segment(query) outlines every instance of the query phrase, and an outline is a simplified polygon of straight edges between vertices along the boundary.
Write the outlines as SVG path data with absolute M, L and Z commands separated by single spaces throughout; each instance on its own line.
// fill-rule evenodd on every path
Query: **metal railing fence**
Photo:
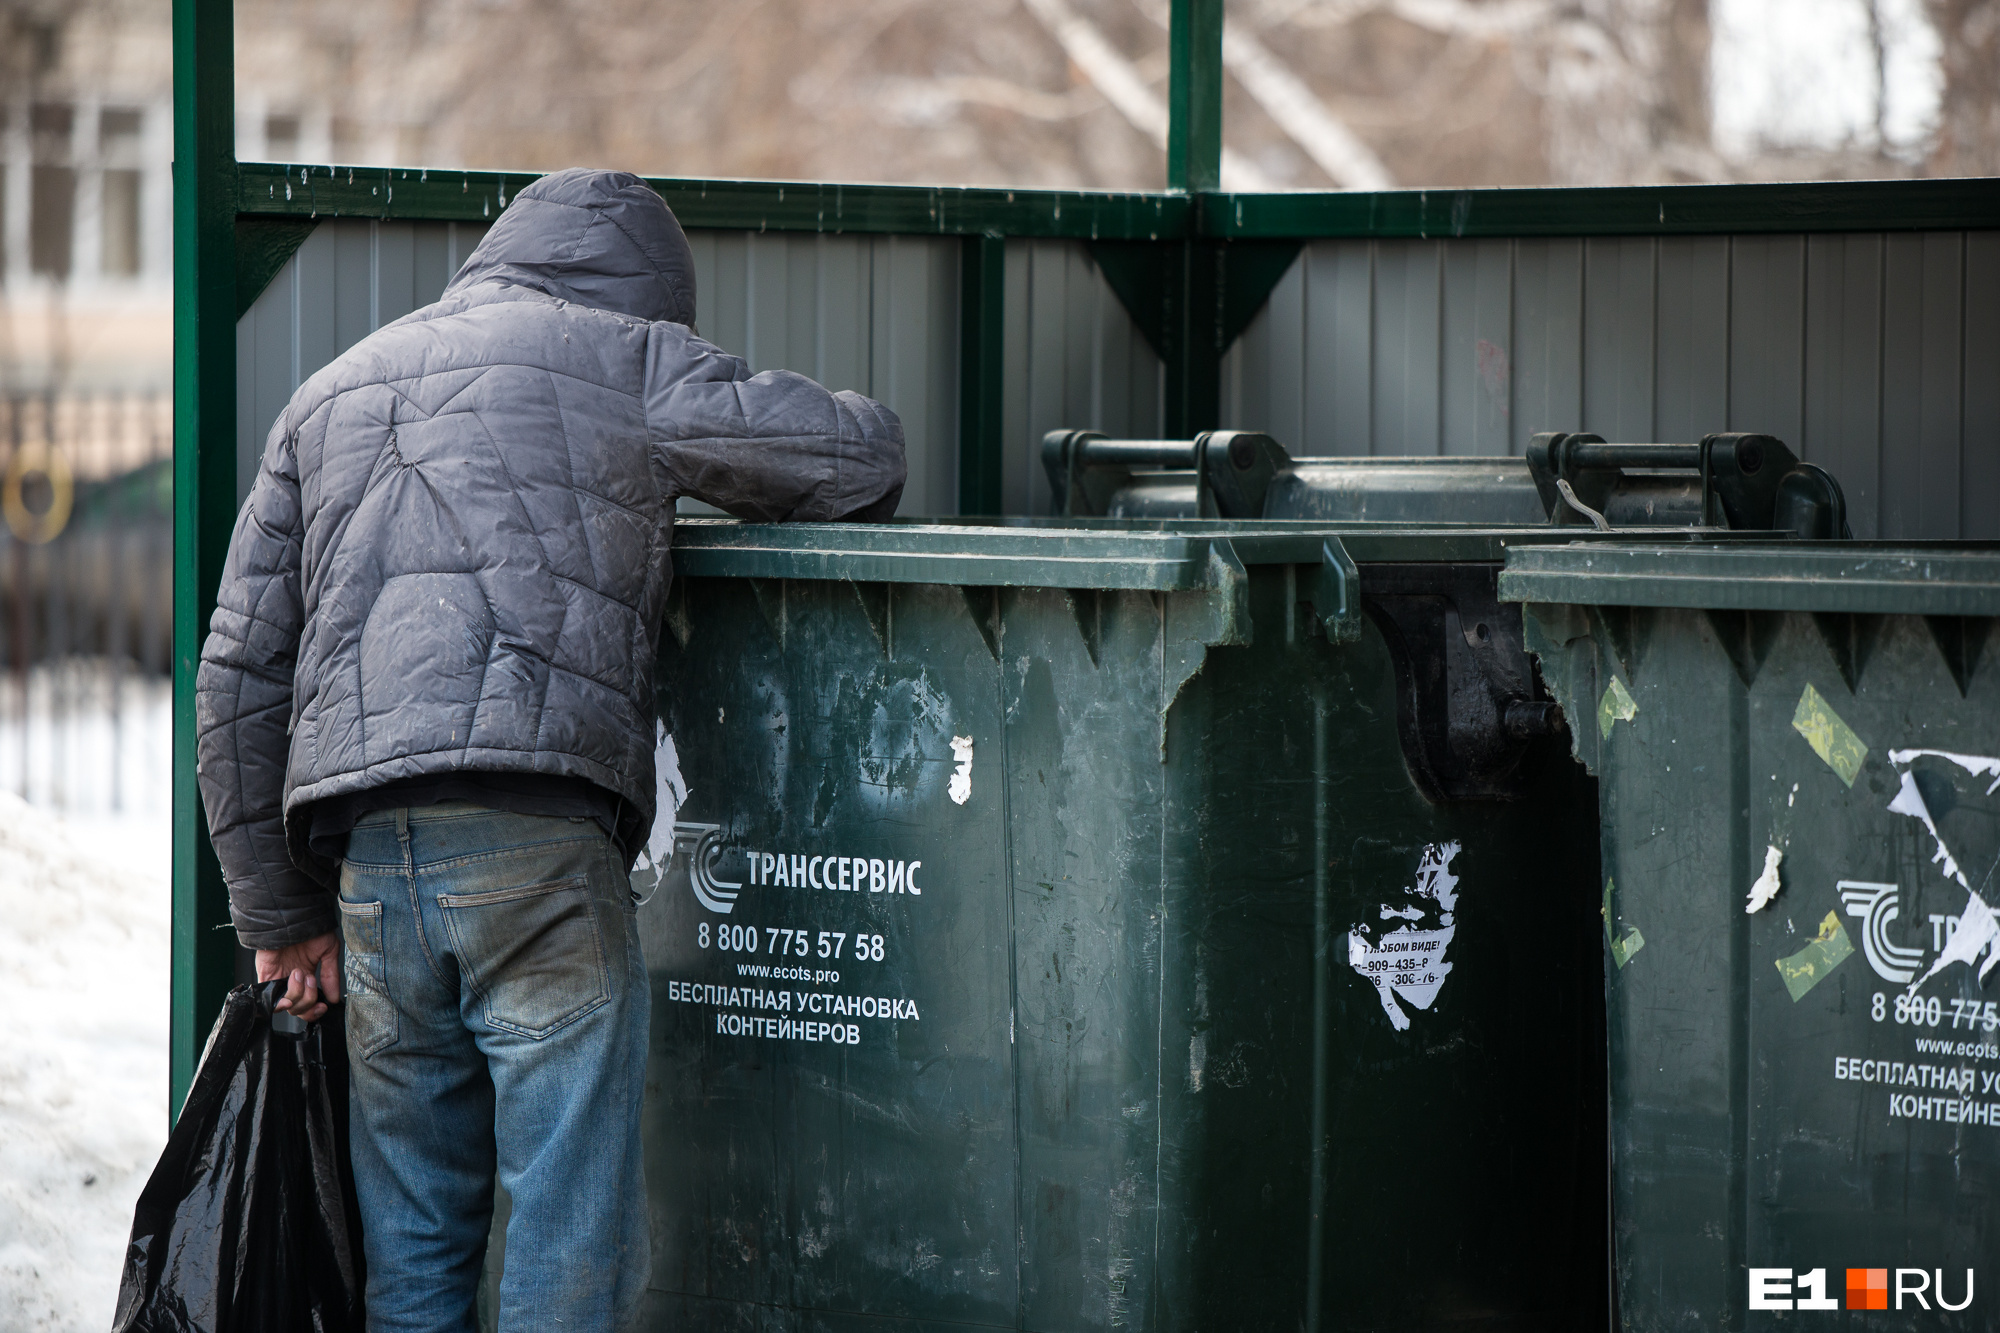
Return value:
M 0 787 L 65 812 L 95 815 L 164 814 L 169 804 L 172 592 L 172 406 L 167 393 L 83 394 L 51 391 L 0 396 L 0 639 Z

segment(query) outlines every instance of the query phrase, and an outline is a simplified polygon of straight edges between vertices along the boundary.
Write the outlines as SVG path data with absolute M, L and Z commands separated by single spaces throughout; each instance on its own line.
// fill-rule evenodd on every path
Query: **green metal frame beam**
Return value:
M 1418 238 L 1666 235 L 2000 229 L 2000 178 L 1793 183 L 1264 194 L 1218 194 L 1202 197 L 1193 227 L 1199 234 L 1221 238 Z
M 1188 198 L 1171 194 L 1025 190 L 768 181 L 725 181 L 647 178 L 687 228 L 924 235 L 996 235 L 1039 238 L 1176 238 L 1188 231 L 1191 208 Z M 237 166 L 236 212 L 248 216 L 306 218 L 348 217 L 408 220 L 490 221 L 540 174 L 246 163 Z
M 235 946 L 221 872 L 209 841 L 195 774 L 195 672 L 224 562 L 236 508 L 235 383 L 236 278 L 233 137 L 233 6 L 231 0 L 174 0 L 174 501 L 172 924 L 173 969 L 170 990 L 170 1113 L 176 1117 L 193 1077 L 202 1045 L 234 978 Z
M 1219 190 L 1222 147 L 1222 68 L 1223 0 L 1171 0 L 1169 24 L 1169 130 L 1167 152 L 1167 185 L 1169 190 L 1193 194 Z
M 1991 229 L 2000 227 L 2000 178 L 1751 184 L 1258 194 L 1056 191 L 649 178 L 687 227 L 785 231 L 1170 241 L 1199 237 L 1221 240 L 1268 239 L 1642 235 Z M 488 221 L 537 174 L 245 163 L 226 182 L 243 217 L 303 219 L 353 217 L 389 220 Z

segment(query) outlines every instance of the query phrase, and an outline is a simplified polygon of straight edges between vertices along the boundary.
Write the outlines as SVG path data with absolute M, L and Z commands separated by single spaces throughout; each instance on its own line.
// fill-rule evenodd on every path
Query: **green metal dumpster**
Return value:
M 1577 753 L 1598 778 L 1602 815 L 1601 945 L 1608 994 L 1616 1323 L 1622 1329 L 1995 1328 L 2000 1246 L 2000 993 L 1986 984 L 1995 957 L 2000 825 L 2000 674 L 1989 659 L 2000 602 L 2000 548 L 1819 543 L 1719 545 L 1513 549 L 1500 595 L 1526 605 L 1526 631 L 1548 684 L 1571 718 Z
M 663 785 L 678 804 L 673 849 L 640 918 L 656 998 L 646 1144 L 656 1243 L 649 1326 L 682 1329 L 1590 1329 L 1603 1326 L 1605 1158 L 1595 801 L 1493 587 L 1507 544 L 1569 535 L 1201 523 L 1075 527 L 771 527 L 696 520 L 676 527 L 677 592 L 659 670 Z

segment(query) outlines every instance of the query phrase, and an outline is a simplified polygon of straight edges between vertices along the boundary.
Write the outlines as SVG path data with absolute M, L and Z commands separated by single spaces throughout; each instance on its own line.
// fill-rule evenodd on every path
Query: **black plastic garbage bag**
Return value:
M 347 1137 L 347 1066 L 339 1006 L 310 1026 L 270 1008 L 283 991 L 279 982 L 239 987 L 229 993 L 168 1146 L 138 1200 L 115 1317 L 114 1333 L 292 1333 L 360 1333 L 363 1327 L 363 1264 Z

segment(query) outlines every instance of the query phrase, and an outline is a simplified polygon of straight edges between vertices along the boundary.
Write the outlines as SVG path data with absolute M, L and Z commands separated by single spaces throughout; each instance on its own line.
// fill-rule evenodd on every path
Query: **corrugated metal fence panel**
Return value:
M 1584 428 L 1615 439 L 1691 439 L 1716 428 L 1770 430 L 1836 473 L 1848 494 L 1857 536 L 2000 536 L 2000 353 L 2000 233 L 1492 241 L 1312 242 L 1225 362 L 1225 424 L 1267 429 L 1300 454 L 1518 453 L 1535 430 Z M 904 513 L 956 512 L 959 241 L 946 238 L 831 236 L 694 231 L 704 333 L 760 370 L 784 367 L 883 399 L 904 417 L 912 466 Z M 1160 433 L 1162 367 L 1078 241 L 1017 241 L 1008 245 L 1004 423 L 1008 512 L 1049 512 L 1038 441 L 1050 428 L 1082 426 L 1134 437 Z M 484 230 L 476 224 L 337 221 L 319 227 L 238 324 L 239 469 L 245 491 L 269 425 L 302 379 L 380 325 L 434 298 Z
M 1311 242 L 1224 363 L 1224 425 L 1268 430 L 1295 453 L 1351 455 L 1515 453 L 1540 429 L 1585 429 L 1619 440 L 1689 440 L 1723 428 L 1769 431 L 1841 479 L 1857 537 L 2000 537 L 2000 288 L 2000 231 L 1877 235 Z
M 689 238 L 695 254 L 699 329 L 705 338 L 745 359 L 755 371 L 789 368 L 836 390 L 851 388 L 895 409 L 903 423 L 910 469 L 900 513 L 921 516 L 957 514 L 959 242 L 956 238 L 690 230 Z
M 744 357 L 756 371 L 792 368 L 836 389 L 853 389 L 890 404 L 904 420 L 911 469 L 902 512 L 947 515 L 957 512 L 958 241 L 954 238 L 866 237 L 691 231 L 697 265 L 698 323 L 709 340 Z M 238 323 L 239 492 L 245 495 L 270 427 L 299 383 L 379 326 L 435 299 L 486 229 L 481 224 L 322 222 Z
M 1162 364 L 1090 257 L 1085 244 L 1076 240 L 1011 241 L 1006 248 L 1005 292 L 1003 437 L 1006 442 L 1003 497 L 1007 513 L 1045 515 L 1052 511 L 1051 494 L 1039 455 L 1043 433 L 1060 428 L 1095 429 L 1115 437 L 1156 438 L 1162 429 L 1164 398 Z
M 300 383 L 376 328 L 438 298 L 457 267 L 485 233 L 484 224 L 330 220 L 318 226 L 237 323 L 238 502 L 247 495 L 270 428 Z

